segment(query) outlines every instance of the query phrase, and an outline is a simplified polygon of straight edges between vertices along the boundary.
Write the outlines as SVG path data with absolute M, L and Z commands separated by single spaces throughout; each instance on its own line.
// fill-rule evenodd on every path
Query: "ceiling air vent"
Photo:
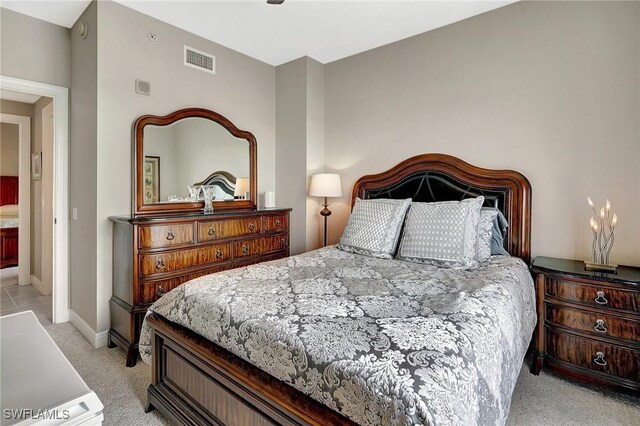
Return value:
M 185 45 L 184 48 L 184 65 L 203 71 L 213 74 L 215 74 L 215 56 L 198 50 Z

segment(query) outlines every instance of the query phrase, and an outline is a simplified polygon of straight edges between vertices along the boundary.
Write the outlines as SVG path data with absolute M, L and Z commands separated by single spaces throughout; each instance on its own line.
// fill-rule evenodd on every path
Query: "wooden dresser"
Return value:
M 635 393 L 640 392 L 640 268 L 620 266 L 616 274 L 611 274 L 586 271 L 582 261 L 539 257 L 533 262 L 532 269 L 535 275 L 538 321 L 531 370 L 532 374 L 538 374 L 543 365 L 559 373 L 581 380 Z
M 127 352 L 126 366 L 134 366 L 137 360 L 139 335 L 144 317 L 149 306 L 165 293 L 187 281 L 207 274 L 289 256 L 289 209 L 266 209 L 215 213 L 211 215 L 196 214 L 166 215 L 159 217 L 113 217 L 113 295 L 110 302 L 111 314 L 111 328 L 109 332 L 109 347 L 120 346 Z

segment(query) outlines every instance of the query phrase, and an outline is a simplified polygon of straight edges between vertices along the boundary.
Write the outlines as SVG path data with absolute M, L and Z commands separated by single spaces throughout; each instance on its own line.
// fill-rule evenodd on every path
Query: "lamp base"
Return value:
M 617 265 L 609 265 L 593 263 L 585 261 L 585 269 L 588 271 L 599 272 L 616 273 L 617 271 Z

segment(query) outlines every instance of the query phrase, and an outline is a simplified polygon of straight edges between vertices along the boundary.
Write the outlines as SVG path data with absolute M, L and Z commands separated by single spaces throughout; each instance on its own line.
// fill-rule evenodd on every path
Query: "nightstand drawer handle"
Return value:
M 287 240 L 284 238 L 282 238 L 281 241 L 281 247 L 282 247 L 286 248 L 287 246 Z
M 165 264 L 163 259 L 158 259 L 156 263 L 156 269 L 161 269 L 165 267 Z
M 216 257 L 217 259 L 221 259 L 223 256 L 223 252 L 219 249 L 217 249 L 216 252 Z
M 248 226 L 250 231 L 254 231 L 255 229 L 255 225 L 253 222 L 248 224 L 250 225 Z
M 596 294 L 595 302 L 598 304 L 604 305 L 608 304 L 608 300 L 606 299 L 605 294 L 603 291 L 597 291 Z
M 175 236 L 172 231 L 168 231 L 166 238 L 166 239 L 170 241 L 174 239 L 175 237 Z
M 596 352 L 595 357 L 593 360 L 593 362 L 601 366 L 606 366 L 607 364 L 606 360 L 605 360 L 603 352 Z
M 282 221 L 280 219 L 276 219 L 276 222 L 275 220 L 276 227 L 281 227 L 282 225 Z
M 158 286 L 157 295 L 158 297 L 162 297 L 165 293 L 165 290 L 162 285 L 160 285 Z
M 210 226 L 208 229 L 208 235 L 211 236 L 215 234 L 215 232 L 214 228 Z
M 242 251 L 245 255 L 246 254 L 249 252 L 249 247 L 245 244 L 246 245 L 242 245 Z
M 601 319 L 596 319 L 595 323 L 594 330 L 601 333 L 607 333 L 608 330 L 607 329 L 605 325 L 605 321 Z

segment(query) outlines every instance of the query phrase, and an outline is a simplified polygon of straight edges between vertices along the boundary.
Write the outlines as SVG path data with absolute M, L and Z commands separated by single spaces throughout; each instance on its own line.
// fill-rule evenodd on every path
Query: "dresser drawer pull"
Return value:
M 249 252 L 249 247 L 245 244 L 243 244 L 242 247 L 242 251 L 245 255 L 246 254 Z
M 221 259 L 223 256 L 223 252 L 219 249 L 217 249 L 216 252 L 216 259 Z
M 156 269 L 163 269 L 165 266 L 164 260 L 162 259 L 158 259 L 156 263 Z
M 158 297 L 162 297 L 165 293 L 165 290 L 162 285 L 160 285 L 158 286 L 157 295 Z
M 604 353 L 602 352 L 596 352 L 595 357 L 593 360 L 593 362 L 601 366 L 606 366 L 607 364 L 607 363 L 604 357 Z
M 595 302 L 598 304 L 604 305 L 608 304 L 608 300 L 606 299 L 605 294 L 603 291 L 597 291 L 596 294 Z
M 287 247 L 287 240 L 284 238 L 282 238 L 280 242 L 281 242 L 281 247 Z
M 214 228 L 210 226 L 208 229 L 208 235 L 211 236 L 215 234 L 215 232 Z
M 275 221 L 276 227 L 281 227 L 282 225 L 282 221 L 279 219 L 278 219 Z
M 252 222 L 250 222 L 248 227 L 250 231 L 254 231 L 255 229 L 255 224 Z
M 172 231 L 168 231 L 166 238 L 166 239 L 170 241 L 173 240 L 174 240 L 175 236 Z
M 596 319 L 595 323 L 594 330 L 601 333 L 607 333 L 608 330 L 607 329 L 605 325 L 605 321 L 601 319 Z

